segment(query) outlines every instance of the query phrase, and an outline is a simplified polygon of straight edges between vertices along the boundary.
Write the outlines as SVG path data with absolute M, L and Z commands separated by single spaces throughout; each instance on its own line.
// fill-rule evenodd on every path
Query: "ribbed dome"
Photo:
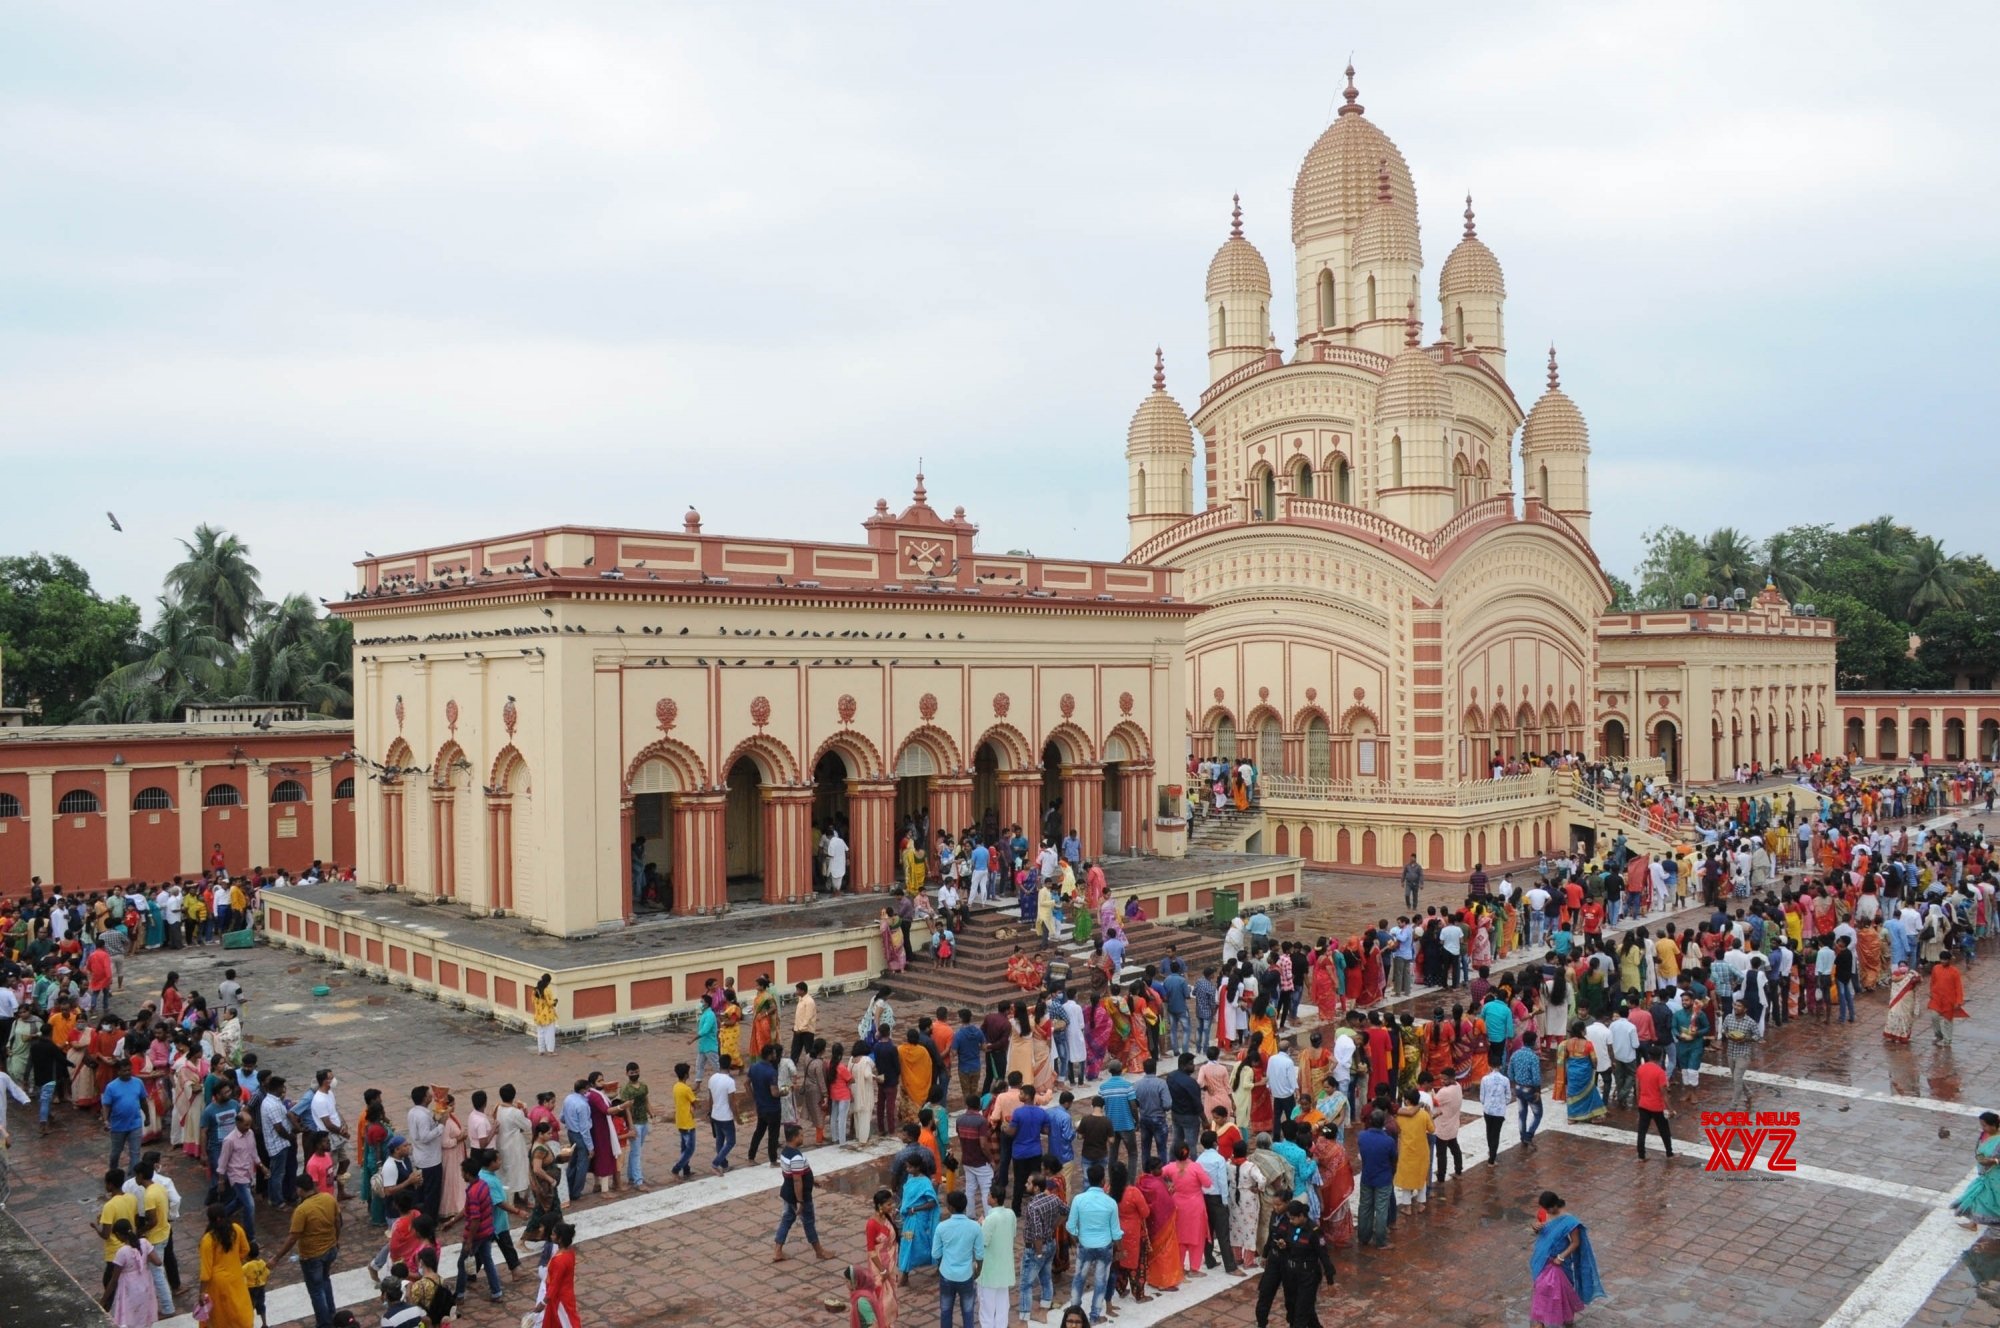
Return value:
M 1378 164 L 1387 161 L 1393 200 L 1415 230 L 1417 213 L 1413 182 L 1403 156 L 1389 137 L 1365 117 L 1352 81 L 1354 72 L 1349 66 L 1346 102 L 1335 119 L 1309 150 L 1299 170 L 1294 189 L 1292 236 L 1295 245 L 1310 235 L 1353 230 L 1359 226 L 1375 201 Z
M 1269 296 L 1272 290 L 1268 268 L 1260 252 L 1243 235 L 1240 196 L 1233 196 L 1231 232 L 1212 259 L 1207 276 L 1207 296 L 1211 299 L 1232 293 L 1251 292 Z
M 1415 344 L 1415 321 L 1412 317 L 1410 343 L 1391 363 L 1377 391 L 1376 417 L 1386 420 L 1445 420 L 1454 413 L 1450 388 L 1437 362 Z
M 1388 263 L 1421 266 L 1421 250 L 1416 223 L 1393 201 L 1386 160 L 1378 163 L 1376 200 L 1367 213 L 1355 240 L 1352 254 L 1354 263 L 1362 267 Z
M 1527 414 L 1523 432 L 1523 452 L 1542 451 L 1589 451 L 1589 440 L 1587 426 L 1581 412 L 1569 397 L 1560 390 L 1555 350 L 1552 345 L 1549 360 L 1548 388 Z
M 1497 259 L 1488 247 L 1477 237 L 1471 198 L 1468 194 L 1465 215 L 1465 235 L 1445 261 L 1440 276 L 1440 295 L 1446 298 L 1456 295 L 1476 294 L 1505 298 L 1504 278 Z
M 1187 416 L 1176 400 L 1165 390 L 1163 356 L 1157 348 L 1153 390 L 1140 403 L 1128 428 L 1127 454 L 1150 453 L 1193 454 L 1193 434 Z

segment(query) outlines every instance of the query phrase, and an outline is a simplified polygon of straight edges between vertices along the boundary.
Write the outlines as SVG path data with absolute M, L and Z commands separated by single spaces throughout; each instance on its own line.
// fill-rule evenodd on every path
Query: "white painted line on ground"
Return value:
M 1766 1171 L 1760 1164 L 1750 1173 L 1759 1176 L 1790 1177 L 1858 1191 L 1881 1197 L 1932 1205 L 1945 1202 L 1950 1196 L 1938 1190 L 1819 1167 L 1800 1162 L 1792 1172 Z M 1629 1149 L 1636 1149 L 1636 1132 L 1595 1124 L 1567 1124 L 1564 1132 L 1573 1136 L 1618 1144 Z M 1676 1141 L 1680 1148 L 1679 1156 L 1694 1157 L 1706 1161 L 1706 1136 Z M 1652 1148 L 1657 1149 L 1659 1140 L 1654 1134 Z
M 1862 1089 L 1850 1085 L 1756 1071 L 1747 1071 L 1745 1077 L 1750 1083 L 1885 1104 L 1913 1107 L 1961 1116 L 1977 1117 L 1984 1108 L 1960 1102 Z M 1725 1065 L 1705 1064 L 1701 1069 L 1707 1074 L 1726 1077 L 1729 1072 Z
M 769 1167 L 743 1163 L 721 1177 L 707 1176 L 564 1215 L 576 1227 L 578 1243 L 619 1233 L 745 1197 L 775 1192 L 777 1172 Z M 267 1318 L 283 1322 L 311 1317 L 313 1310 L 294 1262 L 273 1269 L 274 1276 L 295 1279 L 267 1289 Z M 864 1150 L 830 1146 L 808 1151 L 818 1178 L 874 1163 L 893 1152 L 886 1144 Z M 365 1266 L 336 1274 L 332 1280 L 335 1307 L 363 1304 L 379 1299 L 379 1285 Z M 385 1232 L 348 1219 L 344 1209 L 344 1246 L 359 1241 L 366 1244 L 371 1257 L 384 1241 Z M 440 1247 L 439 1269 L 448 1280 L 456 1276 L 458 1244 Z M 524 1277 L 515 1293 L 524 1311 L 532 1303 L 534 1283 Z M 162 1321 L 158 1328 L 200 1328 L 189 1313 Z M 523 1267 L 533 1268 L 540 1247 L 522 1248 Z M 468 1297 L 484 1296 L 483 1274 L 468 1286 Z
M 1932 1293 L 1979 1235 L 1961 1228 L 1949 1207 L 1936 1207 L 1876 1267 L 1825 1322 L 1824 1328 L 1902 1328 L 1923 1306 Z M 1966 1175 L 1965 1184 L 1969 1184 L 1977 1172 Z

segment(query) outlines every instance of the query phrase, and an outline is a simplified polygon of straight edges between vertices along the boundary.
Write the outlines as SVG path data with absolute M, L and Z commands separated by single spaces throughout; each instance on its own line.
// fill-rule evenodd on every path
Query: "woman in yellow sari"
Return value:
M 1275 1054 L 1278 1048 L 1275 1020 L 1270 1013 L 1268 1003 L 1260 995 L 1253 1004 L 1248 1023 L 1249 1044 L 1258 1050 L 1260 1057 L 1266 1059 Z
M 921 892 L 925 883 L 926 869 L 925 856 L 913 840 L 905 840 L 901 855 L 905 892 L 913 897 Z
M 898 1124 L 915 1123 L 920 1110 L 929 1103 L 933 1082 L 933 1065 L 930 1048 L 923 1042 L 921 1033 L 914 1026 L 906 1031 L 906 1041 L 897 1049 L 900 1068 L 898 1107 Z
M 729 1056 L 734 1064 L 740 1066 L 744 1064 L 742 1053 L 742 1034 L 743 1012 L 733 988 L 724 988 L 724 1001 L 719 1020 L 718 1040 L 720 1053 Z
M 1249 802 L 1247 786 L 1240 776 L 1233 773 L 1230 777 L 1231 796 L 1237 811 L 1247 811 Z
M 1518 927 L 1519 915 L 1516 907 L 1511 898 L 1502 905 L 1498 935 L 1499 945 L 1496 957 L 1503 957 L 1513 952 L 1518 946 Z
M 202 1293 L 212 1305 L 206 1328 L 254 1328 L 256 1320 L 242 1265 L 249 1254 L 249 1242 L 241 1226 L 225 1212 L 221 1204 L 212 1204 L 207 1209 L 208 1228 L 199 1245 L 199 1280 Z
M 778 1039 L 778 1001 L 771 988 L 771 977 L 767 974 L 760 974 L 756 979 L 756 988 L 751 1005 L 751 1024 L 749 1056 L 752 1060 L 760 1057 L 764 1048 Z

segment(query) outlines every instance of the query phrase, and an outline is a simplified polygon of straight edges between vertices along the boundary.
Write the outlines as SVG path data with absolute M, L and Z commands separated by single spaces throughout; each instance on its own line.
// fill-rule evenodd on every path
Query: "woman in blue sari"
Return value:
M 1684 992 L 1682 1006 L 1674 1015 L 1675 1052 L 1676 1062 L 1684 1086 L 1698 1086 L 1705 1042 L 1711 1028 L 1707 1014 L 1700 1006 L 1692 1003 Z
M 1568 1121 L 1574 1123 L 1590 1121 L 1606 1115 L 1606 1107 L 1600 1091 L 1594 1045 L 1584 1036 L 1586 1025 L 1582 1019 L 1571 1021 L 1568 1036 L 1561 1045 L 1561 1061 L 1564 1071 L 1564 1091 Z
M 933 1239 L 938 1223 L 939 1198 L 930 1174 L 934 1166 L 928 1158 L 912 1159 L 899 1206 L 900 1234 L 898 1265 L 902 1283 L 907 1285 L 909 1272 L 934 1265 Z
M 1551 1190 L 1540 1194 L 1539 1204 L 1544 1213 L 1531 1258 L 1533 1285 L 1530 1321 L 1534 1328 L 1557 1328 L 1572 1323 L 1585 1305 L 1605 1294 L 1587 1232 L 1582 1223 L 1564 1212 L 1564 1200 Z
M 1985 1239 L 2000 1237 L 2000 1175 L 2000 1114 L 1989 1111 L 1980 1115 L 1980 1137 L 1975 1149 L 1976 1177 L 1951 1206 L 1961 1220 L 1960 1225 L 1969 1230 L 1985 1230 Z

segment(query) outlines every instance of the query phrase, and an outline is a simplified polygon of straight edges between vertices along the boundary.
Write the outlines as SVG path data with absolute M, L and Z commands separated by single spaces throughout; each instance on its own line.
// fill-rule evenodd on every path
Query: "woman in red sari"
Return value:
M 1423 1031 L 1424 1058 L 1422 1067 L 1439 1083 L 1456 1077 L 1456 1060 L 1459 1037 L 1459 1018 L 1461 1011 L 1455 1008 L 1451 1017 L 1447 1018 L 1443 1007 L 1434 1009 L 1433 1019 Z
M 1362 988 L 1363 953 L 1359 937 L 1348 939 L 1343 948 L 1345 967 L 1343 978 L 1343 994 L 1349 1005 L 1359 1005 Z
M 1361 974 L 1361 988 L 1355 1004 L 1362 1006 L 1371 1006 L 1381 1001 L 1384 995 L 1385 981 L 1379 950 L 1372 935 L 1363 945 L 1360 968 Z
M 1464 1085 L 1477 1086 L 1490 1071 L 1489 1058 L 1489 1047 L 1484 1019 L 1476 1011 L 1462 1016 L 1458 1020 L 1458 1037 L 1454 1062 L 1454 1077 Z
M 1328 942 L 1322 938 L 1311 959 L 1311 990 L 1313 1001 L 1321 1020 L 1331 1019 L 1341 1013 L 1344 1007 L 1336 980 L 1333 952 Z
M 1128 1182 L 1124 1163 L 1113 1163 L 1110 1171 L 1110 1192 L 1117 1203 L 1121 1235 L 1114 1260 L 1120 1290 L 1138 1304 L 1152 1299 L 1144 1292 L 1151 1255 L 1148 1238 L 1150 1207 L 1140 1188 Z
M 1329 1123 L 1321 1126 L 1314 1136 L 1311 1154 L 1318 1167 L 1320 1186 L 1320 1226 L 1323 1238 L 1331 1248 L 1345 1248 L 1352 1244 L 1354 1232 L 1353 1218 L 1348 1201 L 1355 1184 L 1350 1162 L 1344 1148 L 1337 1138 L 1336 1127 Z
M 566 1222 L 557 1223 L 552 1234 L 558 1249 L 545 1268 L 545 1308 L 540 1328 L 581 1328 L 577 1309 L 575 1255 L 572 1247 L 575 1236 L 575 1227 Z
M 1147 1162 L 1144 1172 L 1134 1186 L 1143 1196 L 1148 1210 L 1146 1284 L 1157 1289 L 1170 1290 L 1179 1286 L 1183 1277 L 1182 1249 L 1178 1233 L 1177 1207 L 1163 1172 L 1161 1160 L 1156 1157 Z

